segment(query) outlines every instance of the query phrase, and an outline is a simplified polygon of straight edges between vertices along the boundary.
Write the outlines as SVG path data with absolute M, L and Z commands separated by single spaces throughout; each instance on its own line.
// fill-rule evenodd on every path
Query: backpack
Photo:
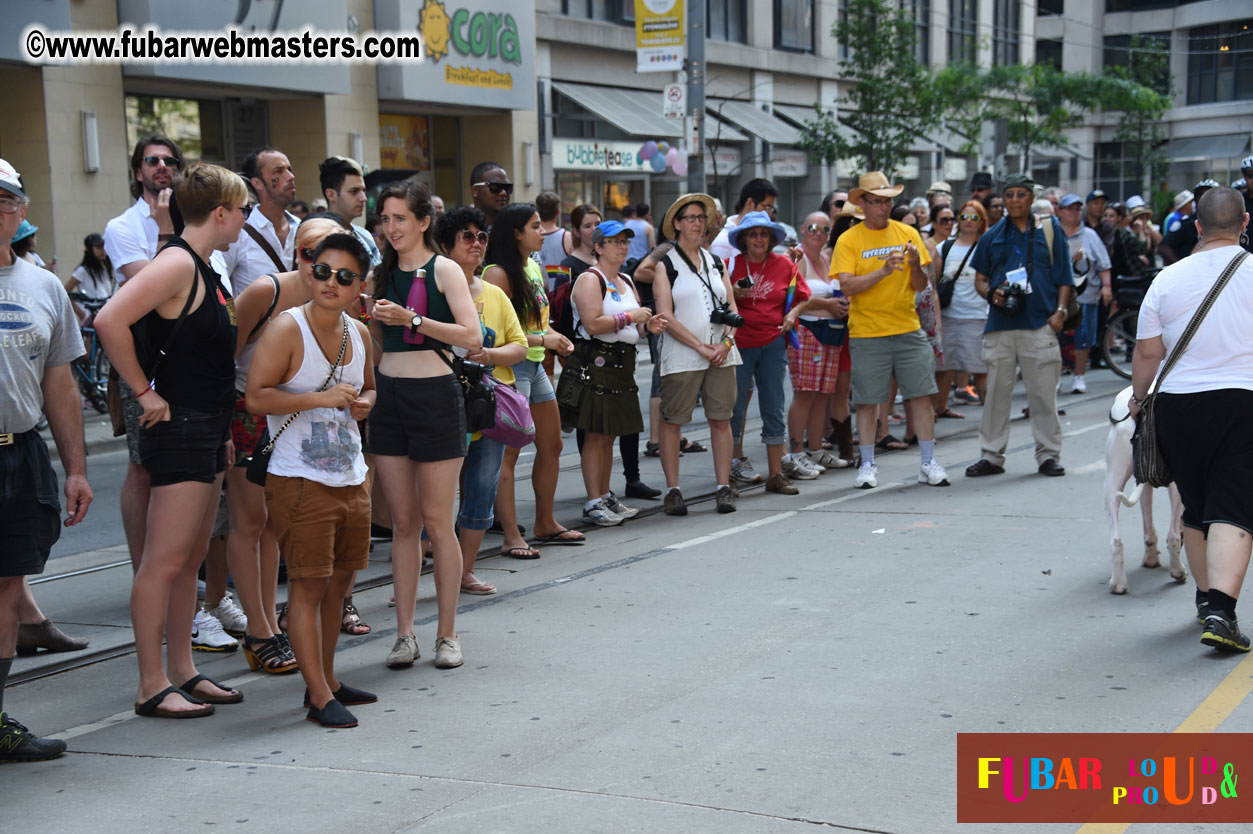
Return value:
M 577 276 L 572 276 L 571 280 L 558 287 L 549 297 L 549 327 L 572 341 L 577 341 L 583 338 L 577 335 L 573 320 L 574 306 L 572 295 L 574 285 L 577 281 Z M 603 275 L 600 279 L 601 294 L 603 299 L 607 292 L 607 285 Z M 626 278 L 634 290 L 634 280 Z
M 660 262 L 664 267 L 672 290 L 678 277 L 678 273 L 677 268 L 670 259 L 669 252 L 661 258 Z M 707 252 L 707 250 L 701 249 L 702 265 L 707 267 L 708 263 L 704 260 L 707 253 L 719 276 L 725 275 L 726 271 L 726 267 L 722 259 Z

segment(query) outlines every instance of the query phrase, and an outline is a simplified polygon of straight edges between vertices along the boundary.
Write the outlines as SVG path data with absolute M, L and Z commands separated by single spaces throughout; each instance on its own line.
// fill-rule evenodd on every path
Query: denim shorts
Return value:
M 0 576 L 9 577 L 34 575 L 42 573 L 52 546 L 58 539 L 61 531 L 58 480 L 52 467 L 46 444 L 36 429 L 15 435 L 13 444 L 0 446 Z
M 557 399 L 552 383 L 543 367 L 542 363 L 528 360 L 524 360 L 512 366 L 512 370 L 515 375 L 515 388 L 525 396 L 530 404 L 535 405 Z
M 170 420 L 139 431 L 139 451 L 142 465 L 149 473 L 151 486 L 156 487 L 186 482 L 212 483 L 226 468 L 226 442 L 229 436 L 233 404 L 215 411 L 207 411 L 170 403 Z
M 463 466 L 463 479 L 461 491 L 462 503 L 458 520 L 459 527 L 468 530 L 487 530 L 494 520 L 493 510 L 505 446 L 501 443 L 486 437 L 481 437 L 470 443 Z
M 1082 318 L 1079 326 L 1074 329 L 1074 347 L 1078 350 L 1090 349 L 1096 347 L 1098 332 L 1098 309 L 1099 305 L 1095 303 L 1091 304 L 1081 303 Z M 1085 369 L 1080 369 L 1076 373 L 1080 373 Z

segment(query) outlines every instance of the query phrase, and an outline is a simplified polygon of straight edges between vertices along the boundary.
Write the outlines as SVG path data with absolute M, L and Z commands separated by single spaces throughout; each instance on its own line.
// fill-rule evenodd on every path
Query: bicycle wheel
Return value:
M 1104 359 L 1110 369 L 1123 378 L 1129 380 L 1132 376 L 1132 359 L 1135 347 L 1138 318 L 1138 309 L 1130 308 L 1118 312 L 1107 324 L 1103 342 L 1101 346 Z
M 89 398 L 94 408 L 101 414 L 108 413 L 108 379 L 111 368 L 108 358 L 102 347 L 97 344 L 93 376 L 95 396 Z

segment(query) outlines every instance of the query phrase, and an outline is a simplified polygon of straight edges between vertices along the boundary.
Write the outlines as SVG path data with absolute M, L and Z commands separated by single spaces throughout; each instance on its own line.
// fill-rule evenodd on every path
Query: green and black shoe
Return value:
M 28 729 L 5 713 L 0 712 L 0 762 L 12 763 L 42 761 L 58 757 L 66 751 L 65 741 L 36 737 Z
M 1250 652 L 1250 639 L 1239 630 L 1235 617 L 1228 617 L 1223 614 L 1210 612 L 1207 616 L 1201 642 L 1206 645 L 1221 650 L 1235 652 Z

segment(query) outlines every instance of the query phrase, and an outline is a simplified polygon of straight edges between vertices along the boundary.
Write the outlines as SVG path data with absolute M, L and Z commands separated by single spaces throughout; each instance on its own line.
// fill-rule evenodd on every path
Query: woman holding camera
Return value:
M 810 290 L 795 264 L 786 257 L 770 251 L 784 239 L 785 231 L 764 212 L 751 212 L 740 218 L 739 225 L 729 233 L 729 241 L 741 252 L 730 259 L 729 270 L 738 310 L 745 320 L 735 337 L 743 363 L 737 367 L 737 398 L 732 417 L 731 428 L 735 443 L 732 476 L 740 483 L 759 483 L 760 479 L 744 456 L 742 437 L 749 395 L 755 379 L 760 414 L 763 422 L 762 439 L 767 448 L 768 466 L 767 491 L 790 495 L 799 493 L 782 471 L 786 428 L 784 417 L 784 378 L 787 367 L 786 347 L 789 341 L 787 336 L 810 303 Z
M 666 237 L 676 242 L 654 271 L 653 292 L 658 311 L 669 322 L 668 333 L 660 348 L 661 401 L 660 456 L 667 483 L 663 509 L 667 515 L 682 516 L 688 512 L 678 485 L 681 427 L 689 423 L 699 396 L 709 424 L 717 485 L 715 500 L 718 513 L 735 512 L 737 499 L 730 485 L 732 439 L 729 422 L 736 398 L 735 366 L 742 363 L 733 336 L 742 319 L 737 312 L 730 281 L 720 260 L 702 248 L 701 243 L 707 223 L 717 213 L 712 198 L 698 193 L 681 196 L 667 211 L 661 227 Z
M 592 237 L 597 263 L 576 278 L 572 293 L 574 327 L 579 340 L 561 375 L 558 399 L 563 426 L 581 428 L 586 434 L 580 458 L 588 501 L 585 505 L 584 522 L 600 526 L 616 526 L 639 512 L 619 502 L 609 489 L 614 437 L 639 432 L 644 428 L 634 376 L 637 343 L 641 335 L 641 324 L 651 333 L 662 333 L 667 323 L 665 316 L 653 316 L 649 309 L 641 306 L 631 280 L 620 272 L 633 234 L 619 220 L 599 223 Z

